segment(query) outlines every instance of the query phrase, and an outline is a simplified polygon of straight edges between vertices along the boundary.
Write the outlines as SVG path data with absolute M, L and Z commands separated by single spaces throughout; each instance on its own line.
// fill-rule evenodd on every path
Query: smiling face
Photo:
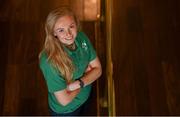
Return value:
M 62 43 L 66 45 L 70 45 L 73 44 L 77 35 L 77 25 L 73 17 L 69 15 L 67 15 L 60 17 L 56 22 L 54 28 L 54 36 L 56 36 L 59 40 Z

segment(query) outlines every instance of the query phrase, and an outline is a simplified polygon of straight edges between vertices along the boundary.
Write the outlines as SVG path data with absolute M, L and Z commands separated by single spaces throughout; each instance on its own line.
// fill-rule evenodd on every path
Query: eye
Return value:
M 76 26 L 74 25 L 70 25 L 70 28 L 74 28 Z
M 64 32 L 64 30 L 63 29 L 59 29 L 58 32 Z

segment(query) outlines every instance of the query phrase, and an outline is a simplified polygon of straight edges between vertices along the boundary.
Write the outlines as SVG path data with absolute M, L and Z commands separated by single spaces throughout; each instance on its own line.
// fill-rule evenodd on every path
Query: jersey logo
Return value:
M 82 44 L 82 48 L 86 50 L 88 49 L 87 45 L 84 41 Z

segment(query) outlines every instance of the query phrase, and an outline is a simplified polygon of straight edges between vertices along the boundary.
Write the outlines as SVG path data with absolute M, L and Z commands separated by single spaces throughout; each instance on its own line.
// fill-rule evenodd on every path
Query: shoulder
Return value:
M 45 51 L 43 51 L 40 53 L 39 60 L 39 66 L 42 71 L 50 73 L 51 72 L 57 74 L 55 73 L 59 73 L 48 59 L 48 56 Z
M 78 31 L 77 37 L 77 41 L 82 44 L 83 47 L 85 43 L 86 45 L 86 43 L 89 44 L 91 43 L 88 37 L 84 32 L 80 31 L 79 33 Z
M 86 34 L 84 32 L 80 31 L 79 31 L 77 35 L 77 39 L 82 40 L 87 40 L 88 38 Z
M 83 31 L 79 31 L 77 35 L 79 37 L 87 37 L 85 33 Z
M 48 65 L 49 64 L 48 61 L 48 57 L 45 51 L 42 51 L 39 56 L 39 63 L 40 67 L 44 67 Z

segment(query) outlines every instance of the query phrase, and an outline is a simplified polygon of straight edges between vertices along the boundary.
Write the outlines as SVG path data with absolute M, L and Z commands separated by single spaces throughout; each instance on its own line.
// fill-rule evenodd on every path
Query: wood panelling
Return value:
M 180 115 L 180 101 L 178 101 L 180 94 L 180 82 L 179 80 L 180 70 L 179 45 L 180 14 L 180 2 L 177 0 L 172 1 L 170 0 L 163 1 L 165 0 L 145 0 L 147 1 L 139 0 L 113 0 L 112 21 L 112 48 L 113 70 L 113 78 L 115 82 L 116 108 L 116 114 L 119 115 Z

